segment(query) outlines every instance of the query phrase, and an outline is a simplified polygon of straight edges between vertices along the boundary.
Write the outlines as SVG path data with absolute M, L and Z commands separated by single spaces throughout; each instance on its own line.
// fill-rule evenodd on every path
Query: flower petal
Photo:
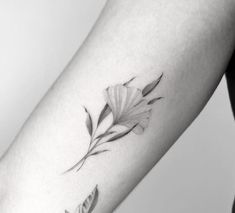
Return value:
M 132 131 L 138 134 L 141 134 L 147 126 L 149 121 L 150 116 L 152 107 L 149 105 L 147 100 L 143 98 L 142 91 L 137 88 L 124 86 L 120 84 L 110 87 L 106 90 L 106 99 L 107 103 L 111 109 L 113 116 L 113 123 L 119 125 L 125 126 L 129 128 L 136 126 Z

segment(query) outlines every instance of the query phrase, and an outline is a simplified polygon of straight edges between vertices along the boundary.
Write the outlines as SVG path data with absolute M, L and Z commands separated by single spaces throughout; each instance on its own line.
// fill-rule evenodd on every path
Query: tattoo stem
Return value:
M 85 162 L 87 158 L 91 156 L 93 150 L 94 152 L 95 148 L 99 146 L 99 142 L 103 139 L 103 137 L 99 138 L 95 143 L 95 139 L 94 139 L 97 128 L 96 129 L 94 132 L 94 133 L 91 138 L 87 153 L 84 156 L 81 160 L 80 160 L 73 166 L 64 172 L 63 174 L 67 173 L 73 170 L 80 165 L 80 167 L 75 171 L 77 172 L 81 169 Z M 103 134 L 105 134 L 109 132 L 113 127 L 115 125 L 111 124 Z M 94 144 L 93 146 L 91 145 Z

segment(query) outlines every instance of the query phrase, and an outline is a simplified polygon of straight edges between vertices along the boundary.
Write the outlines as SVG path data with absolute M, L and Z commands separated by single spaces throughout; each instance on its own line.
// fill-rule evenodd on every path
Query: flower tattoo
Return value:
M 98 120 L 94 128 L 93 120 L 89 112 L 85 106 L 84 108 L 87 115 L 86 122 L 86 126 L 88 130 L 90 137 L 90 141 L 87 153 L 73 166 L 66 171 L 67 172 L 74 170 L 79 171 L 85 163 L 88 158 L 92 156 L 96 156 L 102 153 L 110 151 L 107 149 L 98 149 L 104 145 L 120 139 L 132 132 L 136 134 L 143 134 L 145 130 L 148 126 L 151 115 L 152 109 L 152 105 L 162 98 L 162 97 L 149 98 L 148 96 L 159 84 L 164 74 L 160 74 L 162 75 L 152 82 L 148 84 L 142 89 L 137 88 L 129 85 L 135 78 L 130 79 L 129 81 L 123 84 L 119 84 L 112 86 L 108 87 L 104 92 L 105 99 L 106 103 L 99 115 Z M 101 133 L 97 133 L 104 122 L 110 114 L 112 118 L 111 124 L 108 125 L 105 131 Z

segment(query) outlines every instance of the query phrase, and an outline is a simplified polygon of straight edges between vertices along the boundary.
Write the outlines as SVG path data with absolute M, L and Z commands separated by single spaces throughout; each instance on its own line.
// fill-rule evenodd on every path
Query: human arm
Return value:
M 98 204 L 95 209 L 96 212 L 111 212 L 130 191 L 165 153 L 200 111 L 213 92 L 223 74 L 225 66 L 231 55 L 234 37 L 233 20 L 233 13 L 230 1 L 223 2 L 217 1 L 184 1 L 180 2 L 174 1 L 110 1 L 106 7 L 99 21 L 91 34 L 65 71 L 31 116 L 2 162 L 2 170 L 7 175 L 8 195 L 16 204 L 15 208 L 22 212 L 41 212 L 44 205 L 43 212 L 62 212 L 66 207 L 70 211 L 83 200 L 97 184 L 100 192 Z M 85 125 L 86 115 L 83 106 L 90 112 L 94 123 L 98 120 L 99 114 L 105 104 L 103 93 L 104 89 L 112 85 L 121 84 L 136 76 L 129 86 L 141 89 L 159 77 L 163 72 L 163 76 L 158 86 L 152 92 L 150 97 L 165 97 L 152 106 L 152 114 L 148 125 L 143 134 L 137 135 L 132 132 L 121 139 L 104 147 L 111 150 L 88 159 L 79 172 L 72 171 L 61 176 L 61 174 L 82 158 L 86 153 L 90 139 Z

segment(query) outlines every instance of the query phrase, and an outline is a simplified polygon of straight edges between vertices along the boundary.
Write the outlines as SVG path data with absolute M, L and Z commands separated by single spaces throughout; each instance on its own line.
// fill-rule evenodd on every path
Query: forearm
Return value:
M 54 212 L 63 212 L 65 208 L 72 212 L 75 207 L 85 199 L 97 184 L 99 192 L 99 200 L 94 212 L 111 212 L 165 153 L 192 121 L 208 100 L 218 83 L 223 73 L 224 68 L 231 54 L 235 33 L 232 28 L 234 16 L 230 1 L 225 2 L 219 1 L 160 1 L 140 0 L 134 1 L 121 0 L 117 1 L 109 1 L 100 19 L 89 37 L 64 72 L 33 113 L 2 162 L 2 169 L 7 177 L 5 181 L 8 191 L 6 202 L 13 202 L 17 205 L 7 212 L 19 209 L 19 212 Z M 149 109 L 152 113 L 147 113 L 133 126 L 130 133 L 119 139 L 93 148 L 128 128 L 121 125 L 120 119 L 114 119 L 112 115 L 122 114 L 120 109 L 124 109 L 128 105 L 125 101 L 121 102 L 125 97 L 129 97 L 127 101 L 133 99 L 124 92 L 116 94 L 106 93 L 115 101 L 109 106 L 112 110 L 95 132 L 97 122 L 101 111 L 109 99 L 104 99 L 104 90 L 118 84 L 123 84 L 130 79 L 136 78 L 127 86 L 141 89 L 158 78 L 163 74 L 159 84 L 147 95 L 143 93 L 141 99 L 149 101 L 159 97 L 165 97 L 152 104 L 144 105 L 138 109 Z M 96 139 L 99 133 L 107 132 L 108 125 L 114 122 L 123 129 L 112 129 L 112 135 Z M 93 123 L 92 136 L 88 133 L 85 123 L 88 114 L 84 111 L 84 106 L 90 112 Z M 144 118 L 148 125 L 142 124 L 143 134 L 137 134 L 133 131 Z M 85 156 L 85 162 L 63 174 Z M 93 156 L 86 155 L 99 150 L 110 150 Z M 116 89 L 129 91 L 126 85 L 119 85 Z M 125 119 L 136 110 L 134 104 L 132 110 L 127 112 Z M 115 113 L 115 109 L 119 109 L 119 113 Z

